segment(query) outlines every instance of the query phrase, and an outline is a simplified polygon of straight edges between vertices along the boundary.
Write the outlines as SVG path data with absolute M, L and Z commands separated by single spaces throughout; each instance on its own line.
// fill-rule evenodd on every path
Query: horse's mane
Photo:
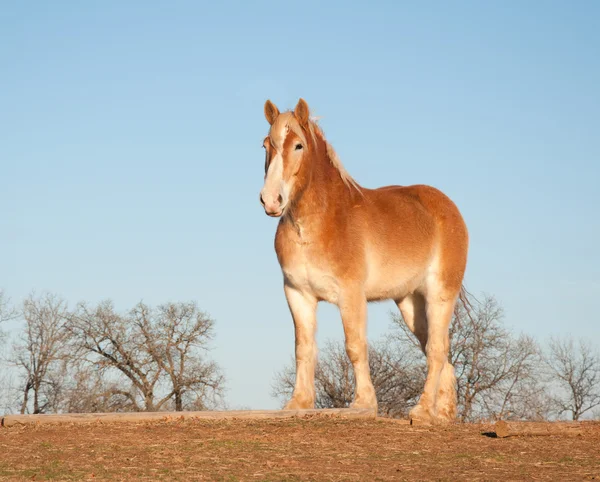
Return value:
M 317 123 L 318 119 L 314 117 L 309 119 L 308 126 L 308 130 L 312 140 L 316 143 L 318 136 L 322 139 L 326 146 L 326 153 L 331 163 L 339 173 L 342 180 L 347 187 L 359 190 L 359 185 L 346 170 L 333 147 L 326 139 L 323 131 Z M 299 124 L 294 122 L 290 124 L 290 128 L 301 137 L 304 137 Z

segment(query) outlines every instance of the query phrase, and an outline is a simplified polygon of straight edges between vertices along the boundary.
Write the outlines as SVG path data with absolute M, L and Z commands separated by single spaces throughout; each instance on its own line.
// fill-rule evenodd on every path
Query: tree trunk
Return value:
M 23 401 L 20 412 L 21 414 L 25 414 L 27 408 L 29 391 L 31 390 L 31 385 L 29 381 L 30 380 L 28 380 L 25 387 L 23 397 Z
M 175 394 L 175 411 L 183 411 L 182 393 L 180 391 L 176 391 Z
M 148 412 L 152 412 L 156 411 L 156 409 L 154 405 L 154 398 L 153 393 L 151 393 L 145 395 L 145 409 L 144 411 Z
M 34 409 L 33 413 L 35 414 L 39 414 L 40 413 L 39 402 L 39 384 L 35 384 L 37 385 L 33 387 L 34 393 Z
M 463 410 L 461 416 L 461 421 L 465 422 L 465 421 L 469 420 L 472 414 L 473 402 L 474 394 L 472 394 L 468 384 L 465 391 Z

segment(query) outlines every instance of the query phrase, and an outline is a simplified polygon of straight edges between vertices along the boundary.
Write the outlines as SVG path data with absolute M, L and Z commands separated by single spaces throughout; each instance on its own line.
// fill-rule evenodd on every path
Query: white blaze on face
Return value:
M 281 153 L 277 152 L 272 158 L 265 178 L 265 182 L 261 193 L 261 197 L 268 214 L 278 214 L 282 209 L 282 188 L 284 183 L 283 178 L 283 159 Z
M 287 204 L 289 195 L 289 187 L 284 179 L 283 145 L 289 129 L 286 124 L 276 132 L 272 131 L 270 135 L 272 152 L 271 155 L 271 161 L 265 177 L 265 182 L 261 194 L 261 198 L 267 214 L 277 216 L 281 214 Z

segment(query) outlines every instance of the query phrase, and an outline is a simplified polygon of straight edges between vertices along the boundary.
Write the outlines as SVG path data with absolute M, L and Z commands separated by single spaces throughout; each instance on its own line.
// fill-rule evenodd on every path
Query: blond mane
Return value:
M 332 145 L 327 140 L 322 129 L 317 123 L 318 119 L 314 117 L 311 117 L 308 123 L 308 130 L 314 143 L 319 135 L 324 142 L 325 142 L 327 155 L 331 163 L 339 173 L 342 180 L 348 188 L 353 188 L 360 192 L 360 186 L 346 170 Z M 292 112 L 290 112 L 292 115 L 290 119 L 293 122 L 288 122 L 290 129 L 300 137 L 303 138 L 305 137 L 300 125 L 294 117 Z

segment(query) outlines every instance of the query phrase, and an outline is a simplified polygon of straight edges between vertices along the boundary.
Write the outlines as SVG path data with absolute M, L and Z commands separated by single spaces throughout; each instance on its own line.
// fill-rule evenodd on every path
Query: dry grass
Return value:
M 306 420 L 298 419 L 253 421 L 243 420 L 201 421 L 196 420 L 138 423 L 96 423 L 81 425 L 14 426 L 0 429 L 0 480 L 9 480 L 292 480 L 587 480 L 600 479 L 600 423 L 586 424 L 580 436 L 519 437 L 504 439 L 491 438 L 483 434 L 492 430 L 492 426 L 459 424 L 441 428 L 417 427 L 381 420 L 359 420 L 325 419 L 317 417 Z

